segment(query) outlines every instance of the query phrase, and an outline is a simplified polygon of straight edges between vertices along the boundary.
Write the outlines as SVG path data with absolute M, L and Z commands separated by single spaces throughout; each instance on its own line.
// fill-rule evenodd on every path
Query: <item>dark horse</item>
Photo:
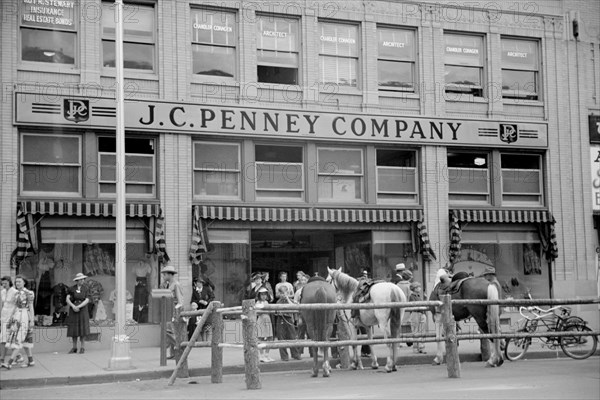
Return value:
M 470 304 L 468 305 L 453 305 L 452 310 L 454 318 L 457 322 L 472 316 L 483 333 L 500 333 L 499 310 L 499 305 L 487 305 Z M 473 277 L 463 281 L 458 292 L 451 295 L 451 299 L 499 299 L 499 290 L 497 285 L 482 277 Z M 492 353 L 490 357 L 487 361 L 486 366 L 494 367 L 503 365 L 503 360 L 500 349 L 500 343 L 501 339 L 493 339 Z M 434 289 L 428 300 L 439 300 L 440 296 L 444 294 L 443 284 L 439 284 Z M 434 363 L 439 365 L 443 359 L 443 347 L 442 342 L 438 342 L 438 348 Z M 441 335 L 441 325 L 439 319 L 439 315 L 432 307 L 432 314 L 438 330 L 438 335 Z
M 314 310 L 302 310 L 301 314 L 306 324 L 309 338 L 315 341 L 327 341 L 331 337 L 336 310 Z M 300 302 L 301 304 L 324 303 L 336 303 L 336 293 L 333 287 L 321 277 L 311 277 L 306 285 L 303 289 Z M 328 347 L 322 348 L 324 360 L 322 365 L 323 369 L 323 377 L 329 377 L 331 369 L 328 360 Z M 318 362 L 318 349 L 315 348 L 313 352 L 313 372 L 312 377 L 317 377 L 319 369 Z

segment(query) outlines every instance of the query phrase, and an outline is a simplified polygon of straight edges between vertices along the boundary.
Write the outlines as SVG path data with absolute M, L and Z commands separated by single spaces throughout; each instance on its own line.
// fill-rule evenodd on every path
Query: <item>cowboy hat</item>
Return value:
M 491 266 L 486 266 L 485 271 L 484 269 L 483 275 L 493 274 L 494 276 L 496 273 L 495 268 Z
M 408 270 L 403 270 L 405 271 L 401 271 L 401 275 L 402 279 L 407 281 L 413 278 L 413 276 L 412 272 Z
M 258 291 L 258 293 L 267 292 L 268 294 L 268 289 L 265 287 L 261 287 Z
M 82 273 L 77 273 L 74 279 L 72 280 L 75 281 L 87 278 L 87 276 Z
M 177 274 L 177 272 L 174 267 L 170 264 L 166 266 L 161 270 L 161 273 L 166 273 Z
M 397 272 L 398 271 L 405 270 L 406 268 L 405 264 L 403 263 L 399 263 L 400 264 L 396 264 L 395 268 Z

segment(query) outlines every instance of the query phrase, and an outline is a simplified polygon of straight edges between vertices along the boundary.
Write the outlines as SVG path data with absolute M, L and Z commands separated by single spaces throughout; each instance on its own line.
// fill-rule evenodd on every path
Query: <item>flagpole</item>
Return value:
M 125 152 L 124 105 L 123 58 L 123 0 L 115 0 L 115 29 L 116 33 L 115 50 L 116 88 L 115 92 L 116 104 L 116 190 L 116 234 L 115 257 L 116 303 L 116 323 L 112 345 L 112 350 L 108 370 L 124 370 L 132 368 L 129 341 L 125 331 L 126 295 L 126 222 L 125 197 L 126 193 L 125 179 L 126 175 Z

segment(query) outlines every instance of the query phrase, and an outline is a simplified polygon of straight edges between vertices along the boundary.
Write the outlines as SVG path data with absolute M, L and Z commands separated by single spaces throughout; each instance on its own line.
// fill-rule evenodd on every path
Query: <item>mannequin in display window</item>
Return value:
M 134 294 L 133 315 L 134 320 L 139 323 L 144 323 L 148 322 L 149 292 L 149 282 L 148 277 L 151 275 L 152 271 L 150 264 L 144 261 L 140 260 L 135 267 L 136 281 Z

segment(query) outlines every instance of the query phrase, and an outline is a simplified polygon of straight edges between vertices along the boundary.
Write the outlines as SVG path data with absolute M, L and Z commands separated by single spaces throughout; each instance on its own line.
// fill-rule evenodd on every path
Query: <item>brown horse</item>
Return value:
M 333 310 L 302 310 L 301 314 L 306 324 L 309 338 L 315 341 L 328 341 L 332 334 L 334 319 L 337 311 Z M 311 277 L 306 285 L 302 290 L 302 294 L 300 304 L 326 303 L 336 303 L 336 293 L 333 287 L 321 277 Z M 328 360 L 328 347 L 322 348 L 324 360 L 322 365 L 323 371 L 323 377 L 329 377 L 331 369 Z M 313 372 L 312 377 L 317 377 L 319 369 L 318 362 L 318 350 L 316 347 L 313 352 Z
M 494 334 L 500 332 L 499 309 L 499 305 L 480 305 L 476 304 L 462 305 L 456 305 L 452 304 L 452 310 L 454 318 L 457 322 L 472 316 L 483 333 L 490 333 Z M 464 280 L 458 292 L 451 295 L 452 300 L 463 299 L 499 299 L 499 290 L 498 286 L 482 277 L 475 277 Z M 501 339 L 493 339 L 492 353 L 490 357 L 487 361 L 486 366 L 492 367 L 501 366 L 503 363 L 500 347 Z M 444 294 L 443 289 L 440 291 L 440 285 L 436 285 L 428 300 L 439 300 L 440 296 Z M 438 342 L 438 348 L 436 356 L 434 360 L 434 364 L 440 364 L 443 359 L 443 346 L 442 342 Z M 439 315 L 432 307 L 431 311 L 438 330 L 442 328 L 439 319 Z

